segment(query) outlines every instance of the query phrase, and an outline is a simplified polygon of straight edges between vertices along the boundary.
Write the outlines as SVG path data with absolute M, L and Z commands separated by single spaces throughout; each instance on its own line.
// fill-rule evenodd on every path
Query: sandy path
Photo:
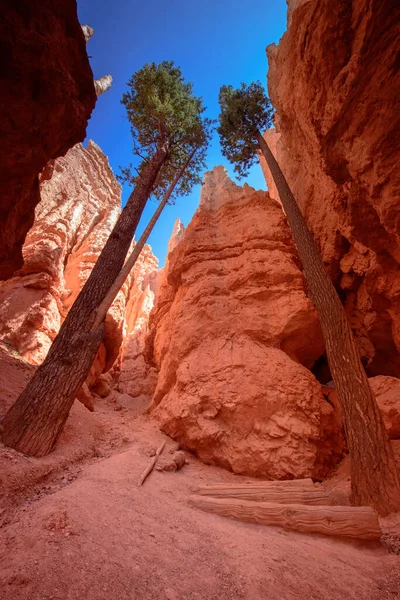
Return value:
M 136 481 L 149 460 L 149 448 L 157 446 L 163 437 L 150 422 L 138 420 L 133 427 L 134 432 L 124 449 L 109 457 L 93 460 L 63 479 L 59 476 L 24 501 L 0 532 L 0 600 L 223 600 L 233 599 L 264 600 L 353 600 L 374 600 L 400 597 L 399 577 L 400 557 L 388 554 L 379 545 L 359 545 L 320 536 L 307 536 L 272 528 L 248 525 L 200 512 L 187 506 L 186 501 L 190 486 L 200 482 L 232 480 L 234 476 L 222 470 L 202 465 L 194 459 L 179 473 L 153 473 L 140 489 Z

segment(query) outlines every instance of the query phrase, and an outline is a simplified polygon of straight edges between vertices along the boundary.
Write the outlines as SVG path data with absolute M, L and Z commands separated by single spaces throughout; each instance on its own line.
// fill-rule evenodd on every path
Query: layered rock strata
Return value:
M 268 76 L 270 97 L 276 109 L 276 132 L 266 134 L 307 221 L 314 234 L 349 316 L 365 364 L 370 375 L 400 375 L 400 173 L 398 167 L 400 156 L 400 140 L 398 134 L 400 126 L 400 68 L 398 58 L 398 41 L 400 34 L 400 4 L 396 1 L 367 3 L 362 0 L 305 0 L 289 3 L 288 29 L 278 46 L 268 46 L 269 71 Z M 264 164 L 272 195 L 276 193 Z
M 196 452 L 202 460 L 227 467 L 238 473 L 275 478 L 306 477 L 327 470 L 340 457 L 343 450 L 342 437 L 334 450 L 327 437 L 322 412 L 333 413 L 333 408 L 324 400 L 320 386 L 308 368 L 323 351 L 323 342 L 315 311 L 305 294 L 297 256 L 282 209 L 266 192 L 256 191 L 248 186 L 238 187 L 230 180 L 221 166 L 205 176 L 200 205 L 188 227 L 169 255 L 166 270 L 150 320 L 150 332 L 146 342 L 146 358 L 159 370 L 157 385 L 153 396 L 152 411 L 160 422 L 162 429 L 186 447 Z M 331 418 L 326 418 L 328 429 L 332 427 Z
M 1 176 L 0 209 L 2 217 L 0 228 L 0 279 L 6 279 L 22 266 L 22 246 L 27 232 L 33 224 L 35 207 L 40 200 L 38 176 L 49 160 L 60 156 L 85 137 L 87 123 L 96 100 L 93 78 L 86 51 L 84 34 L 78 21 L 76 0 L 43 0 L 33 4 L 27 0 L 12 2 L 0 0 L 0 36 L 2 44 L 2 73 L 0 87 L 0 154 Z
M 113 174 L 106 157 L 95 143 L 89 142 L 87 150 L 80 144 L 71 149 L 65 156 L 48 165 L 41 179 L 41 200 L 36 209 L 35 222 L 28 234 L 23 248 L 24 266 L 15 276 L 0 285 L 0 339 L 18 352 L 21 357 L 33 364 L 40 364 L 44 358 L 67 313 L 90 273 L 121 211 L 121 189 Z M 89 383 L 94 383 L 98 375 L 111 367 L 119 355 L 121 343 L 129 327 L 135 328 L 136 303 L 140 301 L 143 280 L 157 267 L 157 261 L 147 245 L 143 251 L 134 270 L 117 296 L 107 316 L 103 343 L 94 365 Z M 129 325 L 124 318 L 128 308 Z

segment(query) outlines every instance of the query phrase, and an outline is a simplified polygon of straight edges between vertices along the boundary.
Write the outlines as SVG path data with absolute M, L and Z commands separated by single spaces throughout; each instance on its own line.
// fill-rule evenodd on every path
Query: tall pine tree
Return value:
M 239 90 L 227 85 L 221 88 L 219 99 L 221 111 L 218 131 L 224 156 L 234 165 L 239 177 L 246 175 L 250 166 L 256 162 L 259 150 L 266 160 L 277 188 L 301 260 L 310 297 L 317 310 L 326 345 L 327 356 L 341 406 L 351 462 L 351 477 L 352 503 L 359 505 L 372 505 L 383 515 L 400 510 L 400 480 L 392 449 L 381 414 L 370 386 L 353 338 L 352 332 L 340 300 L 331 280 L 326 272 L 317 246 L 283 174 L 277 162 L 262 135 L 262 131 L 272 126 L 273 108 L 260 83 L 242 84 Z
M 95 321 L 99 309 L 120 273 L 144 208 L 151 194 L 160 197 L 165 193 L 195 148 L 199 150 L 198 157 L 182 175 L 177 191 L 183 194 L 199 181 L 199 173 L 204 161 L 204 150 L 208 140 L 207 130 L 208 123 L 203 117 L 204 109 L 202 99 L 194 96 L 192 84 L 185 82 L 180 69 L 171 62 L 163 62 L 159 65 L 148 64 L 134 74 L 128 85 L 128 91 L 123 97 L 122 102 L 126 107 L 134 142 L 134 153 L 140 158 L 136 173 L 132 180 L 134 188 L 89 277 L 70 310 L 46 357 L 25 389 L 3 419 L 1 436 L 3 443 L 29 455 L 40 456 L 50 452 L 62 430 L 77 392 L 85 381 L 103 337 L 104 327 L 103 321 Z

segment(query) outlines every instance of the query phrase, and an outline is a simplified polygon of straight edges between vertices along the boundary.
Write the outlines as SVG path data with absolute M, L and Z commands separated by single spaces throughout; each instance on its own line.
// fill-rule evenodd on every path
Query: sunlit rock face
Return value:
M 79 143 L 64 156 L 49 164 L 43 174 L 41 184 L 41 200 L 36 209 L 35 222 L 28 234 L 23 248 L 24 266 L 15 277 L 2 283 L 0 287 L 0 339 L 8 344 L 30 363 L 39 365 L 44 358 L 67 313 L 90 273 L 121 211 L 120 186 L 113 174 L 106 157 L 95 143 L 89 142 L 87 150 Z M 126 328 L 125 315 L 128 305 L 130 314 L 134 314 L 136 298 L 140 296 L 142 281 L 156 266 L 157 262 L 147 245 L 139 259 L 133 275 L 129 276 L 107 315 L 104 340 L 93 367 L 89 383 L 93 383 L 100 373 L 110 368 L 118 356 Z
M 269 69 L 268 77 L 270 98 L 276 109 L 276 131 L 267 132 L 266 137 L 279 162 L 321 250 L 324 260 L 341 295 L 369 375 L 400 375 L 400 172 L 398 168 L 400 156 L 400 116 L 398 44 L 400 33 L 400 5 L 397 1 L 367 3 L 363 0 L 308 0 L 289 3 L 289 27 L 278 45 L 268 47 Z M 262 161 L 272 196 L 277 197 L 267 169 Z
M 153 258 L 153 270 L 141 269 L 138 264 L 138 272 L 135 278 L 135 292 L 131 291 L 130 301 L 127 305 L 125 320 L 126 325 L 124 339 L 116 368 L 118 375 L 117 389 L 121 392 L 127 394 L 134 398 L 141 397 L 148 404 L 152 397 L 157 383 L 158 373 L 153 361 L 146 356 L 146 339 L 149 333 L 149 320 L 160 286 L 167 286 L 166 279 L 169 269 L 169 257 L 172 251 L 183 237 L 184 233 L 184 226 L 178 217 L 175 222 L 171 237 L 168 243 L 168 251 L 165 268 L 157 269 L 157 260 L 146 252 L 142 252 L 141 256 L 145 263 L 150 266 Z
M 229 179 L 222 166 L 205 175 L 200 205 L 188 227 L 172 247 L 154 309 L 150 317 L 150 332 L 146 342 L 146 360 L 158 369 L 158 381 L 153 395 L 152 414 L 160 421 L 162 429 L 206 462 L 219 464 L 239 473 L 276 478 L 305 477 L 315 473 L 318 460 L 322 471 L 334 462 L 328 451 L 322 459 L 318 454 L 318 442 L 321 437 L 321 410 L 325 403 L 320 386 L 308 368 L 324 349 L 315 310 L 305 294 L 295 248 L 281 207 L 264 192 L 237 186 Z
M 157 370 L 146 362 L 144 355 L 145 340 L 148 332 L 149 317 L 154 305 L 155 296 L 158 290 L 161 271 L 157 271 L 158 260 L 152 254 L 150 247 L 145 247 L 140 256 L 138 262 L 135 266 L 134 283 L 130 288 L 124 322 L 124 337 L 117 364 L 118 374 L 118 380 L 117 387 L 120 392 L 127 394 L 134 398 L 141 396 L 147 401 L 151 398 L 157 381 Z
M 35 207 L 40 200 L 38 176 L 49 160 L 65 154 L 68 150 L 85 138 L 87 122 L 97 101 L 83 33 L 77 17 L 76 0 L 43 0 L 33 3 L 26 0 L 11 2 L 1 0 L 0 4 L 1 20 L 2 67 L 0 98 L 0 153 L 1 175 L 0 204 L 1 219 L 0 228 L 0 279 L 6 279 L 22 266 L 22 247 L 27 232 L 33 224 Z

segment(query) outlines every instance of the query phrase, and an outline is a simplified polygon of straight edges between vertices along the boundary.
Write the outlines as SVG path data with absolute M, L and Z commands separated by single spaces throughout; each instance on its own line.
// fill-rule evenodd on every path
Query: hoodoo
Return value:
M 95 0 L 0 0 L 0 176 L 0 600 L 344 600 L 390 600 L 400 589 L 400 143 L 400 2 L 396 0 L 279 0 L 250 3 L 204 0 L 200 10 L 191 2 L 151 3 Z

